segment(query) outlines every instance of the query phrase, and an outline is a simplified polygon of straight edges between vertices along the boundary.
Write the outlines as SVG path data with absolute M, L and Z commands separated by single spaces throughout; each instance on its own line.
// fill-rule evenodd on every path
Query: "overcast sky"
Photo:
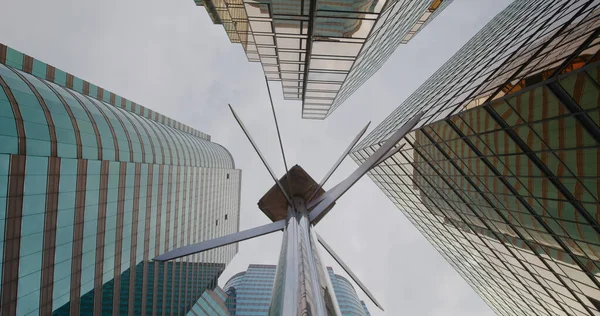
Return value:
M 282 176 L 284 171 L 260 63 L 248 63 L 240 44 L 230 44 L 222 26 L 212 24 L 204 8 L 195 6 L 193 0 L 104 0 L 100 1 L 66 0 L 41 1 L 3 0 L 0 12 L 0 42 L 64 70 L 211 135 L 213 140 L 229 149 L 242 173 L 241 230 L 270 222 L 256 206 L 256 201 L 274 184 L 226 107 L 228 102 L 233 105 L 276 172 Z M 372 182 L 365 176 L 337 203 L 335 208 L 317 227 L 318 231 L 371 290 L 387 311 L 381 313 L 372 303 L 366 302 L 373 315 L 493 315 L 488 307 Z M 325 121 L 300 120 L 301 102 L 283 101 L 280 82 L 272 82 L 271 86 L 289 165 L 299 164 L 318 182 L 349 142 L 368 121 L 372 121 L 371 130 L 380 122 L 510 1 L 456 0 L 406 45 L 400 46 L 380 71 L 365 84 Z M 234 274 L 247 268 L 250 263 L 276 264 L 281 240 L 281 232 L 240 244 L 239 252 L 220 278 L 222 285 Z M 357 167 L 348 157 L 325 187 L 330 188 Z M 320 254 L 336 273 L 346 275 L 323 250 Z M 361 299 L 369 300 L 359 291 Z

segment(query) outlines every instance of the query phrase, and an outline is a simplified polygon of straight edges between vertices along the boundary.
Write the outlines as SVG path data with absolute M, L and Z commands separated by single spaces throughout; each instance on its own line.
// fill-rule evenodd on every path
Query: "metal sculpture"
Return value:
M 156 257 L 154 261 L 168 261 L 282 230 L 283 237 L 270 308 L 269 315 L 299 315 L 340 316 L 341 314 L 328 274 L 319 256 L 316 243 L 317 240 L 350 276 L 378 308 L 383 309 L 371 293 L 334 251 L 314 230 L 314 226 L 332 209 L 336 201 L 370 170 L 399 151 L 403 147 L 396 144 L 413 129 L 423 115 L 423 112 L 417 114 L 394 133 L 348 177 L 328 191 L 322 189 L 326 182 L 367 130 L 369 123 L 361 130 L 318 185 L 299 165 L 292 166 L 281 179 L 277 178 L 239 117 L 229 104 L 230 110 L 276 184 L 259 200 L 258 207 L 274 222 L 268 224 L 199 243 L 178 248 Z M 270 100 L 284 163 L 287 170 L 286 161 L 274 107 L 269 90 Z M 282 184 L 287 181 L 287 188 Z

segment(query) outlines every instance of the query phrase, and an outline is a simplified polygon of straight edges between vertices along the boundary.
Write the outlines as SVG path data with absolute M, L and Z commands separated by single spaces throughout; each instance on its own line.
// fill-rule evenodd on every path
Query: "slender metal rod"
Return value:
M 352 141 L 328 172 L 308 199 L 307 201 L 311 201 L 326 182 L 337 169 L 341 163 L 356 144 L 364 134 L 368 128 L 371 122 L 368 123 L 359 133 Z
M 406 144 L 406 143 L 401 144 L 401 145 L 394 149 L 392 149 L 383 157 L 374 165 L 371 168 L 371 169 L 382 163 L 382 162 L 386 160 L 400 151 Z
M 333 190 L 329 190 L 324 194 L 324 198 L 310 213 L 310 218 L 311 222 L 325 215 L 321 214 L 322 213 L 328 211 L 329 207 L 334 203 L 363 176 L 377 164 L 400 140 L 414 128 L 424 114 L 424 112 L 420 112 L 405 123 L 391 136 L 348 177 L 344 180 Z
M 275 124 L 278 138 L 281 151 L 285 169 L 286 170 L 287 180 L 290 192 L 291 195 L 294 196 L 294 194 L 292 186 L 292 182 L 287 163 L 283 145 L 280 131 L 277 118 L 273 101 L 267 77 L 265 75 L 265 81 L 272 111 Z
M 339 187 L 344 185 L 345 181 L 349 181 L 346 179 L 335 186 L 329 190 L 324 194 L 315 199 L 309 200 L 307 208 L 311 209 L 324 200 L 327 196 L 333 192 Z M 407 144 L 405 143 L 398 147 L 389 151 L 386 155 L 379 160 L 376 164 L 372 165 L 370 170 L 397 153 L 398 152 Z
M 355 282 L 361 289 L 371 300 L 378 308 L 384 311 L 383 307 L 379 303 L 374 296 L 360 280 L 334 251 L 324 240 L 322 237 L 315 232 L 318 241 L 325 249 L 334 259 Z
M 288 195 L 279 180 L 275 175 L 275 174 L 260 151 L 258 147 L 251 136 L 243 123 L 239 117 L 230 104 L 228 104 L 231 111 L 233 115 L 236 120 L 253 147 L 266 168 L 273 179 L 280 189 L 282 193 L 286 199 L 289 205 L 293 206 L 293 202 Z
M 168 261 L 193 254 L 220 247 L 261 236 L 277 231 L 283 230 L 285 226 L 285 220 L 281 220 L 276 222 L 271 223 L 232 234 L 198 243 L 178 248 L 158 256 L 153 259 L 155 261 Z

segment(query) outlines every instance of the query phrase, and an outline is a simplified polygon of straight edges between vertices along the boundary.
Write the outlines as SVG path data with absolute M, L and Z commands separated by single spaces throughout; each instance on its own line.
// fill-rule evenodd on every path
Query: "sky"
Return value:
M 0 42 L 211 135 L 213 141 L 223 145 L 233 154 L 237 168 L 242 170 L 241 230 L 270 222 L 255 204 L 274 183 L 227 108 L 228 102 L 234 107 L 276 173 L 285 174 L 261 66 L 247 61 L 241 45 L 230 43 L 222 27 L 211 22 L 204 8 L 195 6 L 193 0 L 110 0 L 96 1 L 64 0 L 42 1 L 3 0 L 0 12 Z M 363 177 L 315 228 L 361 279 L 387 311 L 380 312 L 356 286 L 360 298 L 366 301 L 372 315 L 477 316 L 494 315 L 489 308 L 368 177 Z M 283 100 L 279 81 L 270 83 L 289 167 L 298 163 L 318 182 L 361 128 L 371 120 L 370 131 L 399 105 L 495 15 L 508 5 L 510 1 L 456 0 L 406 45 L 401 45 L 380 70 L 325 121 L 300 120 L 301 102 Z M 234 274 L 244 270 L 252 263 L 276 264 L 281 242 L 281 232 L 240 243 L 239 252 L 222 275 L 219 282 L 222 286 Z M 348 157 L 325 186 L 330 188 L 348 175 L 358 166 Z M 321 257 L 339 274 L 346 276 L 341 268 L 322 250 Z

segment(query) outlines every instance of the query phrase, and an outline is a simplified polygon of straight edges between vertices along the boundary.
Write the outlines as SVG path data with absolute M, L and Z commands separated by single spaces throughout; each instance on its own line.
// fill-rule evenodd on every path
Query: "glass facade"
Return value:
M 229 311 L 230 315 L 243 316 L 265 316 L 269 315 L 269 311 L 273 287 L 275 279 L 277 266 L 273 265 L 265 265 L 251 264 L 246 271 L 238 273 L 229 279 L 224 288 L 227 295 L 225 303 Z M 365 305 L 358 297 L 350 282 L 340 275 L 335 275 L 331 267 L 327 268 L 342 315 L 347 316 L 366 316 L 370 315 Z
M 406 43 L 449 4 L 453 0 L 355 0 L 333 1 L 317 0 L 311 1 L 277 0 L 262 1 L 250 0 L 195 0 L 196 5 L 205 7 L 214 24 L 222 24 L 231 42 L 241 43 L 249 61 L 261 63 L 268 80 L 281 82 L 285 100 L 302 100 L 302 117 L 308 119 L 324 119 L 379 69 L 399 45 Z
M 517 0 L 500 13 L 358 145 L 351 155 L 357 163 L 363 162 L 380 144 L 418 111 L 426 112 L 420 124 L 399 143 L 403 148 L 370 172 L 370 177 L 417 228 L 498 315 L 600 315 L 600 150 L 600 57 L 600 2 L 577 0 L 547 1 Z
M 187 314 L 187 316 L 228 316 L 232 315 L 229 313 L 225 302 L 227 298 L 227 294 L 219 287 L 217 286 L 212 290 L 206 290 L 202 295 L 198 301 L 193 306 Z
M 364 302 L 359 299 L 355 290 L 351 283 L 345 278 L 339 275 L 334 274 L 332 267 L 326 267 L 333 286 L 334 290 L 342 315 L 366 316 L 370 316 L 368 311 Z
M 1 315 L 98 314 L 145 314 L 149 310 L 184 313 L 215 280 L 237 251 L 237 246 L 233 245 L 165 264 L 151 262 L 153 257 L 173 248 L 239 231 L 240 171 L 235 169 L 233 159 L 226 149 L 210 140 L 209 136 L 8 47 L 0 44 L 0 225 Z

